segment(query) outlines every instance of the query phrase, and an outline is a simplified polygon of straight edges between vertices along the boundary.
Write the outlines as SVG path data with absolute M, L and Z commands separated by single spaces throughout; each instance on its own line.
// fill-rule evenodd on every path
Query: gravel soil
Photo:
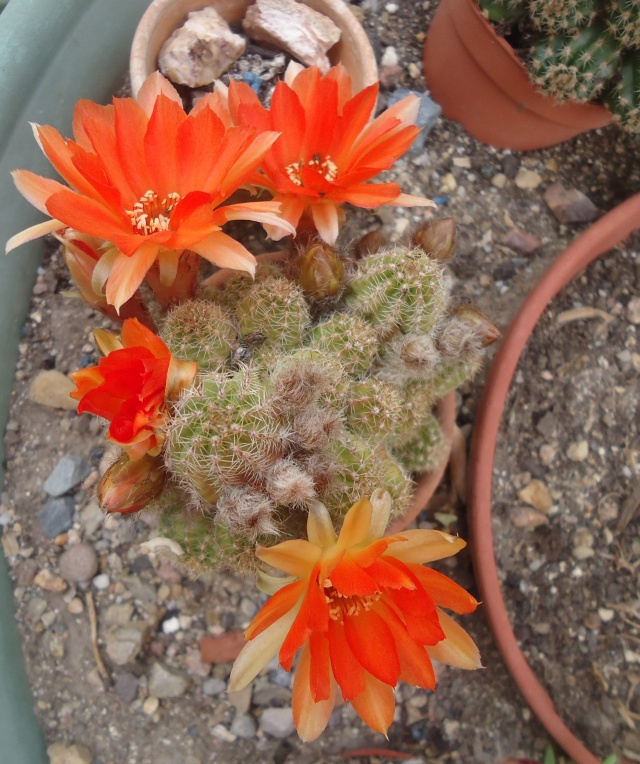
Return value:
M 154 533 L 152 517 L 105 519 L 93 495 L 101 466 L 108 455 L 99 420 L 34 403 L 27 397 L 32 379 L 44 369 L 67 373 L 98 362 L 91 328 L 109 323 L 66 293 L 70 285 L 59 255 L 51 249 L 40 270 L 23 335 L 7 434 L 7 480 L 0 507 L 3 546 L 15 585 L 15 603 L 38 717 L 49 743 L 81 746 L 78 760 L 100 764 L 202 764 L 253 761 L 294 764 L 339 761 L 342 752 L 365 747 L 394 749 L 419 762 L 492 764 L 508 757 L 539 759 L 550 740 L 521 697 L 497 651 L 480 608 L 463 622 L 480 647 L 485 669 L 473 673 L 441 668 L 435 695 L 400 685 L 396 719 L 386 740 L 364 726 L 349 707 L 337 708 L 322 739 L 304 746 L 292 731 L 290 677 L 273 663 L 245 693 L 225 694 L 230 663 L 203 664 L 198 643 L 203 636 L 220 636 L 247 626 L 263 600 L 250 581 L 222 573 L 210 581 L 187 581 L 142 545 Z M 505 596 L 523 647 L 569 724 L 599 756 L 621 752 L 631 761 L 640 761 L 640 619 L 638 514 L 640 474 L 638 419 L 640 240 L 636 236 L 594 265 L 553 303 L 523 356 L 506 410 L 495 467 L 495 537 Z M 586 226 L 560 224 L 542 198 L 555 181 L 583 192 L 603 214 L 640 189 L 637 140 L 610 127 L 547 150 L 521 154 L 480 145 L 457 124 L 440 118 L 421 149 L 414 149 L 388 174 L 407 192 L 439 197 L 438 216 L 453 215 L 459 223 L 457 254 L 451 265 L 460 299 L 475 303 L 504 330 L 525 295 L 547 267 Z M 370 36 L 383 74 L 382 104 L 398 86 L 424 92 L 421 61 L 422 43 L 436 2 L 362 0 L 351 4 Z M 46 538 L 38 514 L 48 498 L 42 486 L 63 456 L 77 455 L 87 477 L 69 495 L 70 528 Z M 389 209 L 351 214 L 343 236 L 347 239 L 379 226 L 395 240 L 433 212 Z M 467 536 L 466 512 L 445 484 L 421 521 Z M 483 376 L 460 392 L 458 423 L 468 440 Z M 469 557 L 462 553 L 442 569 L 475 592 Z M 540 240 L 532 255 L 506 246 L 505 238 L 515 227 Z M 88 569 L 90 584 L 73 583 Z M 362 761 L 392 761 L 381 754 Z

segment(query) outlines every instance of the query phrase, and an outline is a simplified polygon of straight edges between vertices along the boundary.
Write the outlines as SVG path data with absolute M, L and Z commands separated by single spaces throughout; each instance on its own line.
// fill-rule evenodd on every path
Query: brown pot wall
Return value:
M 553 297 L 587 265 L 629 236 L 632 231 L 640 227 L 640 193 L 608 213 L 574 241 L 547 271 L 526 299 L 507 331 L 489 372 L 474 424 L 470 461 L 470 512 L 471 548 L 476 576 L 486 613 L 496 641 L 511 673 L 529 704 L 547 730 L 570 756 L 579 764 L 600 764 L 598 760 L 570 731 L 559 716 L 550 697 L 531 669 L 519 647 L 510 623 L 500 586 L 494 553 L 491 517 L 492 479 L 496 443 L 504 405 L 518 361 L 526 343 L 541 315 Z
M 157 69 L 157 57 L 164 42 L 186 19 L 189 12 L 211 6 L 230 24 L 239 24 L 244 17 L 248 8 L 255 0 L 153 0 L 140 21 L 133 40 L 130 59 L 131 95 L 136 96 L 144 80 Z M 378 78 L 375 56 L 363 28 L 343 0 L 302 0 L 304 4 L 331 19 L 341 29 L 341 40 L 328 52 L 331 64 L 342 63 L 351 76 L 355 93 L 376 82 Z
M 489 22 L 483 17 L 476 0 L 442 0 L 436 11 L 425 42 L 424 57 L 425 79 L 433 97 L 441 106 L 446 117 L 459 122 L 474 136 L 485 143 L 501 148 L 528 150 L 554 145 L 585 131 L 605 126 L 612 122 L 612 115 L 605 108 L 591 104 L 559 103 L 551 97 L 543 95 L 533 85 L 525 68 L 506 41 L 498 36 Z

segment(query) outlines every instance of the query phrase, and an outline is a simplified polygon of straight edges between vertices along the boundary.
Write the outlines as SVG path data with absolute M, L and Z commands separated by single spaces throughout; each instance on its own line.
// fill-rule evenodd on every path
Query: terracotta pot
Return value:
M 414 493 L 411 505 L 403 515 L 392 522 L 387 530 L 387 534 L 397 533 L 405 529 L 425 509 L 438 486 L 447 467 L 454 431 L 456 414 L 455 391 L 450 391 L 437 405 L 436 414 L 449 445 L 449 450 L 441 466 L 437 469 L 422 475 L 417 479 Z
M 442 0 L 437 9 L 426 38 L 424 52 L 424 67 L 426 82 L 434 98 L 441 106 L 446 117 L 460 122 L 475 138 L 499 148 L 530 150 L 553 145 L 569 139 L 582 132 L 605 126 L 612 122 L 611 113 L 603 107 L 591 104 L 559 103 L 553 98 L 540 93 L 530 79 L 526 70 L 509 45 L 499 36 L 482 14 L 476 0 Z
M 579 764 L 598 764 L 600 760 L 586 749 L 567 727 L 557 713 L 550 697 L 531 669 L 519 647 L 508 617 L 499 582 L 494 552 L 491 518 L 492 477 L 497 436 L 507 394 L 521 353 L 538 320 L 552 298 L 588 264 L 623 240 L 640 225 L 640 194 L 634 196 L 607 214 L 576 239 L 547 271 L 526 299 L 507 331 L 491 367 L 475 421 L 470 458 L 470 514 L 471 548 L 476 576 L 487 616 L 495 638 L 510 671 L 527 701 L 542 723 L 563 749 Z
M 185 20 L 189 12 L 209 6 L 214 7 L 229 24 L 238 24 L 244 17 L 247 9 L 255 0 L 153 0 L 140 21 L 133 40 L 130 59 L 130 72 L 132 95 L 136 96 L 144 80 L 157 69 L 157 57 L 164 42 Z M 329 51 L 329 58 L 333 64 L 341 62 L 351 75 L 355 92 L 376 82 L 378 78 L 375 56 L 364 30 L 343 0 L 302 0 L 304 4 L 328 17 L 340 28 L 342 35 L 340 41 Z

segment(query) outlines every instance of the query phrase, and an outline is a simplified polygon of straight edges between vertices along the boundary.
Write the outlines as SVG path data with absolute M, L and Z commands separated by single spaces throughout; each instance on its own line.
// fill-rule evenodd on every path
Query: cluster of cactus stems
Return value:
M 169 481 L 155 506 L 160 518 L 160 535 L 178 543 L 182 553 L 177 561 L 191 573 L 202 574 L 219 567 L 252 568 L 256 544 L 304 535 L 308 502 L 317 498 L 325 504 L 337 526 L 352 503 L 381 487 L 392 493 L 395 513 L 401 513 L 411 500 L 412 474 L 438 467 L 448 447 L 434 412 L 435 402 L 476 373 L 484 348 L 498 337 L 494 324 L 480 312 L 468 306 L 453 307 L 445 261 L 451 256 L 455 237 L 455 222 L 448 218 L 425 223 L 408 246 L 383 246 L 371 235 L 343 254 L 321 242 L 312 243 L 293 261 L 260 264 L 254 278 L 235 272 L 222 283 L 205 285 L 199 298 L 180 303 L 168 312 L 159 334 L 175 356 L 198 363 L 198 377 L 173 405 L 166 427 L 164 458 Z
M 602 101 L 612 113 L 615 120 L 629 132 L 640 133 L 640 0 L 479 0 L 481 6 L 491 20 L 514 25 L 534 39 L 527 62 L 532 79 L 544 93 L 551 95 L 561 102 L 569 100 L 579 102 Z

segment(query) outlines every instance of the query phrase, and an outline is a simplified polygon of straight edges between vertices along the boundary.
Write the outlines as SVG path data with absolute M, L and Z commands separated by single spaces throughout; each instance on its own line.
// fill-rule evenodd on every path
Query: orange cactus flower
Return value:
M 122 446 L 131 460 L 141 459 L 145 454 L 156 456 L 160 453 L 164 440 L 163 427 L 167 414 L 168 402 L 176 398 L 183 389 L 191 384 L 197 372 L 197 364 L 175 358 L 162 340 L 135 319 L 128 319 L 123 323 L 121 339 L 103 330 L 96 330 L 95 334 L 99 347 L 105 355 L 97 366 L 86 368 L 71 375 L 78 388 L 71 393 L 72 398 L 79 401 L 78 413 L 88 411 L 111 421 L 107 437 Z
M 218 112 L 227 97 L 227 114 L 220 117 L 263 131 L 276 131 L 282 134 L 262 160 L 259 173 L 253 174 L 253 182 L 270 190 L 274 195 L 274 201 L 282 202 L 282 215 L 296 228 L 304 212 L 309 213 L 322 239 L 331 245 L 335 243 L 343 214 L 341 208 L 344 201 L 359 207 L 372 208 L 382 205 L 407 206 L 436 206 L 432 200 L 403 194 L 396 183 L 365 183 L 393 164 L 410 146 L 420 130 L 415 124 L 420 100 L 411 94 L 371 121 L 378 94 L 377 83 L 354 95 L 349 75 L 342 65 L 334 66 L 324 77 L 316 66 L 304 69 L 293 63 L 287 69 L 284 82 L 277 83 L 269 110 L 263 107 L 252 89 L 245 83 L 232 81 L 227 94 L 223 86 L 218 86 Z M 264 227 L 273 239 L 281 238 L 285 234 L 268 225 Z
M 146 80 L 136 101 L 130 98 L 115 98 L 109 107 L 82 100 L 76 105 L 73 128 L 75 140 L 65 139 L 51 126 L 34 126 L 35 137 L 45 154 L 70 187 L 22 169 L 12 173 L 18 189 L 29 202 L 54 218 L 17 234 L 7 242 L 7 251 L 33 238 L 68 227 L 110 243 L 99 264 L 99 287 L 105 287 L 107 302 L 118 309 L 137 290 L 152 265 L 157 261 L 163 286 L 171 286 L 175 280 L 182 252 L 189 249 L 216 265 L 254 273 L 256 259 L 242 245 L 221 231 L 221 226 L 229 220 L 252 220 L 282 228 L 281 234 L 294 232 L 290 225 L 278 218 L 279 206 L 276 202 L 253 202 L 225 205 L 224 201 L 247 181 L 277 137 L 277 133 L 225 125 L 212 109 L 216 96 L 204 97 L 188 116 L 175 89 L 157 72 Z
M 299 735 L 305 741 L 316 739 L 324 729 L 333 710 L 338 690 L 370 727 L 385 734 L 393 719 L 395 707 L 393 690 L 399 679 L 433 691 L 436 685 L 431 658 L 468 670 L 480 667 L 479 651 L 467 633 L 441 609 L 445 607 L 459 613 L 471 613 L 478 604 L 473 597 L 447 577 L 421 564 L 453 555 L 465 546 L 465 541 L 441 532 L 428 530 L 409 530 L 386 538 L 382 535 L 389 521 L 391 502 L 388 492 L 376 491 L 370 501 L 362 498 L 347 513 L 337 539 L 327 509 L 317 501 L 310 507 L 307 530 L 309 540 L 288 540 L 270 548 L 258 548 L 258 559 L 289 576 L 286 580 L 261 573 L 262 588 L 275 592 L 245 632 L 248 642 L 234 664 L 228 690 L 242 690 L 277 653 L 282 666 L 290 671 L 295 654 L 301 650 L 293 685 L 293 715 Z

